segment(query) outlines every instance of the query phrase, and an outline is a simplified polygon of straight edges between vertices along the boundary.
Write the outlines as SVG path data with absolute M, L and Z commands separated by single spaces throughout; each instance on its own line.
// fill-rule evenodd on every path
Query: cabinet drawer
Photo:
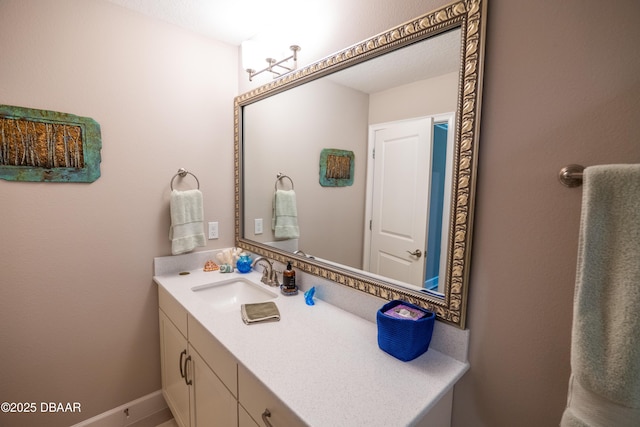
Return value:
M 236 399 L 238 395 L 237 364 L 235 359 L 228 350 L 195 319 L 189 315 L 188 317 L 189 337 L 189 341 L 209 366 L 215 373 L 229 390 Z
M 187 337 L 187 312 L 166 290 L 159 286 L 158 289 L 159 307 L 176 326 L 185 337 Z
M 239 403 L 249 414 L 260 427 L 265 425 L 262 419 L 262 415 L 267 409 L 270 413 L 269 422 L 274 427 L 306 426 L 280 399 L 279 399 L 263 384 L 251 373 L 243 366 L 239 364 L 238 371 Z

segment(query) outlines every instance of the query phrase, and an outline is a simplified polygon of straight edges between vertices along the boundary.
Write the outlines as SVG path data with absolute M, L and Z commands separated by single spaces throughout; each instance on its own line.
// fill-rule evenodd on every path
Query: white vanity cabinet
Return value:
M 179 426 L 266 427 L 392 425 L 448 427 L 451 419 L 453 387 L 470 366 L 466 361 L 457 359 L 434 348 L 410 362 L 401 362 L 378 348 L 376 324 L 319 300 L 311 308 L 299 297 L 278 298 L 276 302 L 281 315 L 280 321 L 257 326 L 245 326 L 238 312 L 217 310 L 192 289 L 238 276 L 260 284 L 260 272 L 252 272 L 241 276 L 208 272 L 199 267 L 191 269 L 181 267 L 165 274 L 153 276 L 159 290 L 162 384 L 163 394 Z M 179 271 L 188 271 L 189 275 L 180 275 Z
M 238 424 L 236 364 L 234 359 L 208 334 L 197 321 L 187 314 L 186 310 L 162 289 L 159 289 L 159 314 L 161 357 L 162 390 L 166 401 L 180 427 L 234 426 Z

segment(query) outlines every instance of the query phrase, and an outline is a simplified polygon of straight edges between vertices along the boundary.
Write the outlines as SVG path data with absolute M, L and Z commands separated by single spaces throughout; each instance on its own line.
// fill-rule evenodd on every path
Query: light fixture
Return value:
M 260 67 L 258 63 L 262 61 L 261 56 L 267 50 L 255 40 L 242 41 L 242 59 L 243 67 L 249 75 L 249 80 L 252 81 L 253 77 L 266 71 L 272 73 L 274 78 L 295 70 L 297 67 L 297 52 L 301 50 L 300 46 L 292 44 L 289 48 L 293 53 L 289 56 L 280 60 L 274 59 L 270 54 L 266 54 L 266 58 L 262 56 L 267 63 L 266 67 L 258 71 L 255 70 Z

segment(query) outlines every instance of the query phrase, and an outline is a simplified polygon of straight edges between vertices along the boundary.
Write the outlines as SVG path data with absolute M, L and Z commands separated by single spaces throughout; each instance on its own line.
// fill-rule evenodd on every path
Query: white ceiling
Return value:
M 303 52 L 308 43 L 322 44 L 321 37 L 316 28 L 305 39 L 299 36 L 309 32 L 307 20 L 303 19 L 303 15 L 313 15 L 316 21 L 324 24 L 339 19 L 339 15 L 344 13 L 343 0 L 142 0 L 106 0 L 112 3 L 151 17 L 162 20 L 217 40 L 234 45 L 240 45 L 242 41 L 267 33 L 277 36 L 277 32 L 292 31 L 298 35 L 295 42 L 303 41 Z M 341 84 L 369 93 L 386 89 L 392 84 L 399 85 L 459 70 L 460 32 L 458 31 L 436 37 L 427 43 L 421 43 L 377 59 L 343 71 L 331 77 Z M 300 27 L 295 30 L 296 22 Z
M 456 29 L 429 39 L 359 64 L 328 76 L 335 82 L 353 88 L 365 93 L 372 93 L 457 71 L 459 71 L 460 63 L 461 31 Z
M 106 0 L 113 3 L 135 11 L 179 26 L 233 45 L 239 45 L 242 41 L 250 38 L 268 28 L 286 28 L 296 17 L 295 15 L 304 12 L 300 6 L 304 6 L 305 11 L 321 9 L 333 11 L 335 4 L 341 0 L 305 0 L 304 3 L 293 0 L 141 0 Z

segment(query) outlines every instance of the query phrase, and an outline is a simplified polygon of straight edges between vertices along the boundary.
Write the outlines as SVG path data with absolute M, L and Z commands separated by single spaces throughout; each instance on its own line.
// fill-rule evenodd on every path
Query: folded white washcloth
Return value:
M 282 239 L 292 239 L 299 238 L 299 230 L 297 216 L 296 195 L 294 190 L 278 190 L 274 192 L 273 204 L 272 227 L 275 238 Z
M 172 254 L 176 255 L 188 252 L 192 250 L 196 247 L 202 247 L 206 245 L 203 222 L 203 202 L 202 193 L 198 190 L 192 190 L 182 191 L 172 190 L 170 201 L 171 227 L 170 226 L 169 237 L 172 243 Z
M 571 361 L 572 370 L 567 403 L 561 426 L 640 426 L 640 315 L 640 202 L 640 165 L 604 165 L 585 168 L 575 294 L 574 298 Z

